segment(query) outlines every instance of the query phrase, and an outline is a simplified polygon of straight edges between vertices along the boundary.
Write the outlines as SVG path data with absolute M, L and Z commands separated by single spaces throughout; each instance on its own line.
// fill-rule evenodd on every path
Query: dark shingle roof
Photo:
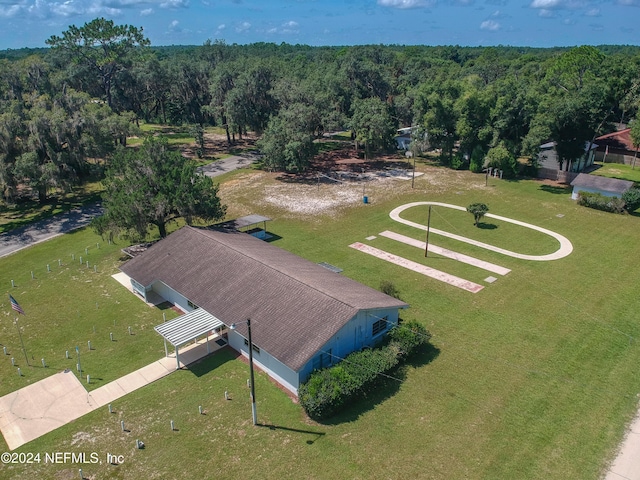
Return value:
M 141 255 L 130 260 L 121 267 L 122 271 L 141 284 L 146 286 L 161 281 L 227 324 L 239 323 L 251 317 L 253 342 L 297 372 L 341 328 L 361 309 L 388 308 L 406 308 L 407 304 L 249 235 L 238 232 L 184 227 L 156 244 Z M 246 326 L 238 325 L 238 331 L 246 337 Z
M 634 185 L 634 183 L 630 181 L 611 178 L 581 173 L 569 184 L 572 186 L 595 189 L 622 194 L 623 193 Z

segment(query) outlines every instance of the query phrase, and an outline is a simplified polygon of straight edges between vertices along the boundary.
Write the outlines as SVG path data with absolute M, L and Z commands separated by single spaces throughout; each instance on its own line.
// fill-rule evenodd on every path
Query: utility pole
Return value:
M 425 259 L 428 255 L 429 235 L 430 227 L 430 222 L 432 205 L 429 205 L 428 220 L 426 237 L 425 250 Z

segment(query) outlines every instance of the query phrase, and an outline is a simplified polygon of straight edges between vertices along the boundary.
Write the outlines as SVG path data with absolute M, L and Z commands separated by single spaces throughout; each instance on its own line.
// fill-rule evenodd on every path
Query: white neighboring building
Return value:
M 572 196 L 572 200 L 577 200 L 580 192 L 598 193 L 605 196 L 621 198 L 622 194 L 633 186 L 635 182 L 581 173 L 570 183 L 573 187 Z

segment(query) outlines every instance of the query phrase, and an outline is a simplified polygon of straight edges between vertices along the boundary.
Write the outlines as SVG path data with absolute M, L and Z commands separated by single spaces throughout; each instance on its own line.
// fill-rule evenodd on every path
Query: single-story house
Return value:
M 571 182 L 571 186 L 573 186 L 572 199 L 577 200 L 579 192 L 585 191 L 583 192 L 598 193 L 607 196 L 620 198 L 629 188 L 633 187 L 634 183 L 630 181 L 611 178 L 581 173 Z
M 538 155 L 538 177 L 564 182 L 568 182 L 575 177 L 577 173 L 581 172 L 593 165 L 595 157 L 595 152 L 598 146 L 594 142 L 589 149 L 590 142 L 586 142 L 583 156 L 563 166 L 563 171 L 559 170 L 558 155 L 556 149 L 556 141 L 551 141 L 540 146 L 540 151 Z
M 618 163 L 632 165 L 638 160 L 638 149 L 633 144 L 630 133 L 631 128 L 627 128 L 604 135 L 595 139 L 598 145 L 595 160 L 609 163 Z
M 222 325 L 230 347 L 248 357 L 248 346 L 246 320 L 251 318 L 254 363 L 295 395 L 300 384 L 306 380 L 313 370 L 336 363 L 351 352 L 376 344 L 390 327 L 398 322 L 399 309 L 408 308 L 407 304 L 248 234 L 232 229 L 196 228 L 187 226 L 156 243 L 146 251 L 125 263 L 120 270 L 130 277 L 133 290 L 145 299 L 152 291 L 191 315 L 198 311 L 199 321 L 208 321 L 211 327 Z M 237 329 L 227 330 L 232 324 L 236 324 Z

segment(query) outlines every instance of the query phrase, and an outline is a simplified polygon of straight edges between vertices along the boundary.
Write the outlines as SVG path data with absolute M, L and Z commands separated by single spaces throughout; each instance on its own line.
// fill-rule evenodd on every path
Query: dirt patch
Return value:
M 453 190 L 484 189 L 485 175 L 474 175 L 467 171 L 459 171 L 426 165 L 421 161 L 417 161 L 415 182 L 412 182 L 413 163 L 399 154 L 378 157 L 369 162 L 357 156 L 352 148 L 346 148 L 321 153 L 306 172 L 300 174 L 280 172 L 260 172 L 242 173 L 220 186 L 220 197 L 229 207 L 228 216 L 240 216 L 258 212 L 274 217 L 299 218 L 309 219 L 318 216 L 337 216 L 346 208 L 352 208 L 364 205 L 364 196 L 370 204 L 411 193 L 422 193 L 429 194 Z
M 257 138 L 255 134 L 251 133 L 244 135 L 242 139 L 236 138 L 231 145 L 228 144 L 226 135 L 222 134 L 204 133 L 204 149 L 202 153 L 203 158 L 209 158 L 225 156 L 230 153 L 235 154 L 240 154 L 246 150 L 255 149 Z M 194 143 L 181 147 L 182 156 L 189 158 L 197 159 L 197 151 L 198 147 Z

